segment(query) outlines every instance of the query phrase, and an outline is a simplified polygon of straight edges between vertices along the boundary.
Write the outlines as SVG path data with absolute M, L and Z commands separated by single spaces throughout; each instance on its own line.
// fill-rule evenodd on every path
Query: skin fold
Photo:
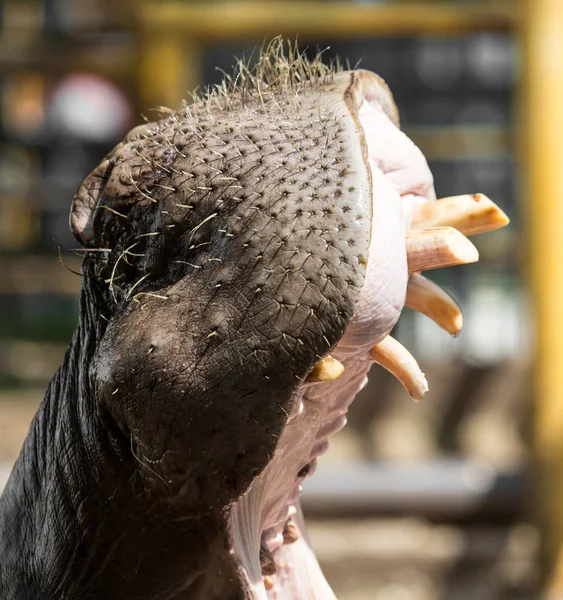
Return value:
M 344 426 L 346 409 L 364 383 L 371 363 L 367 352 L 393 328 L 404 304 L 408 274 L 404 239 L 415 204 L 434 200 L 432 178 L 422 154 L 398 128 L 398 115 L 389 90 L 379 76 L 365 71 L 343 71 L 303 59 L 277 39 L 250 68 L 242 62 L 235 77 L 194 103 L 131 132 L 84 182 L 73 201 L 70 228 L 85 250 L 79 321 L 63 363 L 49 386 L 0 503 L 0 598 L 8 600 L 122 599 L 155 600 L 198 599 L 333 598 L 306 539 L 298 499 L 301 480 L 313 474 L 317 457 L 325 451 L 329 436 Z M 330 353 L 344 364 L 346 374 L 334 383 L 309 383 L 306 378 L 320 358 Z M 265 571 L 275 573 L 275 585 L 263 582 Z

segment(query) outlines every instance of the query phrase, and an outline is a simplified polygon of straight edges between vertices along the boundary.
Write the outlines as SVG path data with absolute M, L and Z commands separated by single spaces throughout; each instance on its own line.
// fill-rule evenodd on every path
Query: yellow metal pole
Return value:
M 201 51 L 198 39 L 191 36 L 181 35 L 177 32 L 157 31 L 151 31 L 150 22 L 144 22 L 144 30 L 141 37 L 140 48 L 140 75 L 141 107 L 143 111 L 162 106 L 169 108 L 178 108 L 181 100 L 186 99 L 191 91 L 201 83 Z
M 201 82 L 201 46 L 203 42 L 231 40 L 262 41 L 265 33 L 309 37 L 328 35 L 332 37 L 417 34 L 434 34 L 451 35 L 478 30 L 505 30 L 513 28 L 519 19 L 511 3 L 492 4 L 476 2 L 461 6 L 449 6 L 437 1 L 391 4 L 364 5 L 347 2 L 273 0 L 269 2 L 241 0 L 237 1 L 224 0 L 215 2 L 170 0 L 163 2 L 144 0 L 137 9 L 140 32 L 140 71 L 141 107 L 144 111 L 157 106 L 173 107 Z
M 195 33 L 204 41 L 222 41 L 226 39 L 253 40 L 260 39 L 266 34 L 300 35 L 309 37 L 328 35 L 332 37 L 388 35 L 426 34 L 452 35 L 477 30 L 506 30 L 512 28 L 517 18 L 513 2 L 503 3 L 466 2 L 461 5 L 450 5 L 437 1 L 370 4 L 362 4 L 354 2 L 333 2 L 304 0 L 299 2 L 278 0 L 269 2 L 244 0 L 238 1 L 225 0 L 212 2 L 171 0 L 166 2 L 149 2 L 141 7 L 141 20 L 152 29 L 181 31 L 186 36 Z
M 531 278 L 535 308 L 537 337 L 535 381 L 535 454 L 537 469 L 536 491 L 544 537 L 548 598 L 563 598 L 563 0 L 529 0 L 523 24 L 525 69 L 527 189 L 527 213 Z

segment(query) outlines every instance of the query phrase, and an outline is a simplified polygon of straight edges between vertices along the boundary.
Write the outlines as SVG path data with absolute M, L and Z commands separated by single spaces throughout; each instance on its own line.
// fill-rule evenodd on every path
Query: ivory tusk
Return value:
M 391 336 L 387 336 L 384 340 L 372 348 L 370 352 L 370 358 L 388 371 L 398 379 L 405 389 L 415 400 L 419 401 L 428 390 L 428 386 L 427 381 L 417 362 L 407 349 Z
M 329 355 L 321 359 L 316 365 L 306 379 L 307 382 L 327 382 L 336 380 L 343 375 L 345 368 L 340 362 Z
M 422 275 L 414 272 L 410 277 L 408 282 L 406 300 L 406 306 L 423 314 L 428 317 L 453 336 L 457 336 L 461 332 L 463 325 L 463 316 L 460 308 L 454 300 L 440 287 Z
M 486 196 L 481 194 L 453 196 L 420 205 L 415 208 L 412 227 L 416 229 L 443 226 L 452 226 L 467 236 L 495 230 L 506 226 L 510 221 L 506 214 L 493 202 Z
M 406 243 L 408 266 L 409 273 L 417 272 L 451 266 L 476 262 L 479 257 L 477 249 L 462 233 L 451 227 L 433 227 L 428 229 L 410 230 L 407 234 Z

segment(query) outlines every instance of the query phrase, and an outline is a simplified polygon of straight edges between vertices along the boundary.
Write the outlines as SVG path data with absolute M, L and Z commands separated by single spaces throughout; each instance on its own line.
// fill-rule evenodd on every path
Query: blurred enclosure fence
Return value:
M 438 197 L 483 191 L 511 216 L 511 227 L 475 240 L 481 254 L 480 264 L 430 274 L 460 302 L 465 314 L 465 331 L 454 341 L 420 315 L 405 311 L 394 334 L 414 353 L 428 376 L 432 392 L 416 407 L 388 374 L 372 369 L 370 383 L 351 407 L 348 427 L 335 438 L 315 477 L 305 486 L 304 505 L 313 519 L 312 535 L 335 588 L 346 598 L 530 598 L 539 580 L 537 530 L 522 520 L 542 524 L 543 573 L 554 598 L 563 597 L 558 559 L 563 525 L 561 502 L 563 451 L 563 322 L 559 305 L 563 292 L 563 272 L 559 263 L 563 250 L 563 96 L 563 83 L 555 73 L 563 63 L 563 0 L 465 2 L 207 1 L 0 0 L 0 463 L 7 474 L 48 379 L 59 364 L 76 320 L 80 262 L 68 229 L 68 211 L 73 194 L 84 177 L 143 114 L 152 119 L 154 106 L 176 107 L 192 88 L 218 83 L 237 57 L 250 56 L 254 46 L 279 33 L 298 39 L 303 51 L 312 55 L 318 48 L 383 75 L 394 93 L 405 131 L 423 150 L 434 173 Z M 336 518 L 369 518 L 362 530 L 338 521 L 327 531 L 321 523 Z M 391 525 L 372 521 L 383 516 L 401 517 Z

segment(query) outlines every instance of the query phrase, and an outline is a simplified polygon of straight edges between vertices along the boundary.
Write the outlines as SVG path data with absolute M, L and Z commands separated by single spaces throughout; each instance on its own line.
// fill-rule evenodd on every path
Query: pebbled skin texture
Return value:
M 217 117 L 204 114 L 192 123 L 174 115 L 162 122 L 137 129 L 107 160 L 101 188 L 98 172 L 85 181 L 76 198 L 95 202 L 92 239 L 85 240 L 97 247 L 113 248 L 106 261 L 97 259 L 93 284 L 108 289 L 104 281 L 113 278 L 110 291 L 116 298 L 108 326 L 90 369 L 97 400 L 109 411 L 120 428 L 133 437 L 136 454 L 190 503 L 206 502 L 220 507 L 239 496 L 268 461 L 291 407 L 291 394 L 318 360 L 338 342 L 350 320 L 363 282 L 367 260 L 371 203 L 369 173 L 362 160 L 361 134 L 337 89 L 320 102 L 318 92 L 305 93 L 286 111 L 297 111 L 292 120 L 278 126 L 285 114 L 275 98 Z M 164 397 L 166 402 L 146 403 L 146 393 Z
M 372 229 L 374 187 L 366 136 L 358 114 L 367 101 L 397 127 L 399 119 L 388 89 L 376 75 L 362 71 L 336 72 L 282 59 L 275 52 L 264 71 L 234 86 L 134 130 L 86 180 L 74 197 L 70 228 L 85 250 L 79 323 L 63 365 L 50 385 L 0 503 L 0 598 L 8 600 L 126 599 L 145 600 L 229 600 L 254 598 L 253 586 L 234 548 L 229 520 L 233 506 L 271 462 L 306 377 L 320 358 L 335 348 L 352 322 L 366 276 Z M 392 320 L 398 318 L 399 307 L 393 307 Z

